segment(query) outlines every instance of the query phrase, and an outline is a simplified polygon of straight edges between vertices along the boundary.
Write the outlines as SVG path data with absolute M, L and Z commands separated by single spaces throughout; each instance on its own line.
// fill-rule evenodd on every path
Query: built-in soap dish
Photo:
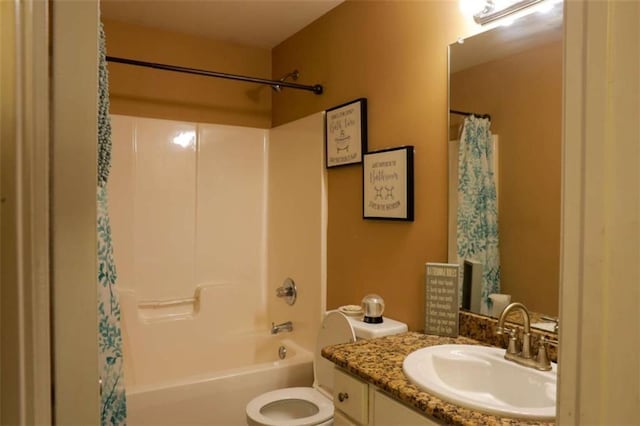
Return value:
M 137 305 L 138 314 L 141 320 L 146 323 L 163 321 L 180 319 L 191 318 L 199 312 L 200 302 L 200 288 L 196 288 L 193 297 L 185 298 L 163 299 L 154 299 L 138 300 Z

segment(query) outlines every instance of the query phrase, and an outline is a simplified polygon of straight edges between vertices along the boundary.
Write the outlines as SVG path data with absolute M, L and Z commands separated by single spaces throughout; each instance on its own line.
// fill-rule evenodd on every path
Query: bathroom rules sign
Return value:
M 425 280 L 426 287 L 425 292 L 426 297 L 425 310 L 425 333 L 430 334 L 444 336 L 457 337 L 458 333 L 459 317 L 458 310 L 458 282 L 459 266 L 455 264 L 431 263 L 426 263 Z

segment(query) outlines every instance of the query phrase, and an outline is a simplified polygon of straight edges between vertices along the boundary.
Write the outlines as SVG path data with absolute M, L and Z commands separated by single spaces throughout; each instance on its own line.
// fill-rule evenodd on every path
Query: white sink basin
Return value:
M 444 400 L 458 405 L 491 414 L 510 417 L 545 420 L 554 420 L 556 411 L 556 365 L 552 364 L 552 370 L 545 372 L 522 366 L 504 359 L 505 349 L 471 345 L 440 345 L 420 349 L 409 354 L 403 363 L 403 370 L 408 379 L 419 388 Z

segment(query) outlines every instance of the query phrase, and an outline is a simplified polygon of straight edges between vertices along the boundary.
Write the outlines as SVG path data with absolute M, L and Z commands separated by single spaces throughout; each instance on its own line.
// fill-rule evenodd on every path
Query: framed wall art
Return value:
M 326 166 L 328 168 L 361 163 L 363 154 L 367 149 L 367 102 L 366 98 L 360 98 L 338 106 L 329 109 L 325 111 L 325 132 Z
M 414 146 L 404 146 L 403 147 L 393 148 L 367 153 L 363 157 L 363 219 L 380 219 L 410 221 L 414 221 L 414 175 L 413 162 Z

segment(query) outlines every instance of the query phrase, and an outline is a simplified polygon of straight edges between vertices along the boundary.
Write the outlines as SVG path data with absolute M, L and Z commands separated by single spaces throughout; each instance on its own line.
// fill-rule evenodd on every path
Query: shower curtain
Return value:
M 498 235 L 497 197 L 493 166 L 493 150 L 489 119 L 476 117 L 472 115 L 465 118 L 461 134 L 458 161 L 458 173 L 459 177 L 458 188 L 457 239 L 458 261 L 461 266 L 466 258 L 482 263 L 483 275 L 481 295 L 481 313 L 488 315 L 490 311 L 489 294 L 500 292 L 500 271 Z
M 126 425 L 126 402 L 123 373 L 122 335 L 120 325 L 120 308 L 118 294 L 115 287 L 116 281 L 116 270 L 113 257 L 113 251 L 108 211 L 107 185 L 111 156 L 111 128 L 109 114 L 108 74 L 106 66 L 105 37 L 103 28 L 100 24 L 99 67 L 98 143 L 97 216 L 98 299 L 99 331 L 98 329 L 99 363 L 101 386 L 101 397 L 100 416 L 102 425 Z

